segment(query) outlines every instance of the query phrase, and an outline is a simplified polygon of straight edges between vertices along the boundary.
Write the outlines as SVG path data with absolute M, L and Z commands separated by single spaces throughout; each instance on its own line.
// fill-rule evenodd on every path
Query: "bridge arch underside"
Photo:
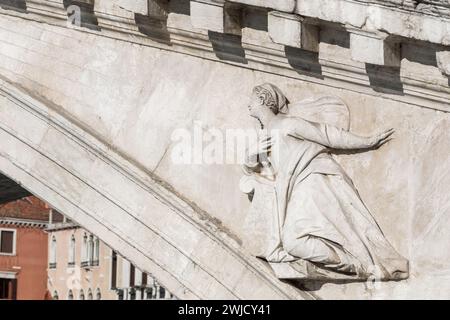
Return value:
M 140 268 L 152 274 L 179 299 L 296 299 L 309 297 L 298 290 L 278 281 L 270 272 L 266 265 L 242 252 L 235 241 L 202 221 L 188 204 L 161 186 L 148 174 L 113 152 L 107 145 L 97 140 L 38 100 L 11 85 L 6 81 L 0 80 L 0 176 L 11 194 L 3 192 L 0 198 L 5 201 L 16 199 L 30 192 L 48 203 L 53 207 L 97 236 Z

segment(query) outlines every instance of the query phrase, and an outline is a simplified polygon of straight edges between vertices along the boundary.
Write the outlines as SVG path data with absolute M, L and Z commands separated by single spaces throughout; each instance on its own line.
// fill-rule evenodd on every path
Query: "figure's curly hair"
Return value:
M 261 103 L 262 104 L 270 108 L 274 113 L 274 114 L 278 114 L 278 108 L 276 100 L 272 93 L 268 90 L 261 86 L 256 86 L 253 90 L 253 92 L 259 99 Z
M 270 108 L 272 112 L 276 115 L 280 113 L 286 114 L 288 110 L 288 106 L 289 102 L 288 100 L 284 95 L 279 88 L 269 83 L 266 83 L 261 85 L 254 87 L 253 92 L 260 101 L 261 104 Z

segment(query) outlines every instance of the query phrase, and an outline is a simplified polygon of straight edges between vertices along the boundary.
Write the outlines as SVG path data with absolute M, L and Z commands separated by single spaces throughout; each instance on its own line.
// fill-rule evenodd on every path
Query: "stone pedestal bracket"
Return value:
M 349 30 L 350 34 L 350 40 L 351 56 L 354 61 L 362 62 L 370 64 L 393 67 L 400 67 L 401 61 L 401 48 L 399 40 L 392 40 L 388 38 L 389 35 L 385 33 L 371 33 L 358 30 Z
M 191 21 L 194 28 L 202 29 L 215 32 L 238 35 L 241 35 L 241 13 L 240 6 L 231 4 L 221 0 L 195 0 L 190 2 L 191 17 Z
M 319 27 L 311 24 L 305 23 L 305 19 L 298 15 L 280 12 L 278 11 L 272 11 L 268 13 L 268 32 L 273 42 L 287 46 L 304 49 L 309 51 L 318 52 L 319 48 Z

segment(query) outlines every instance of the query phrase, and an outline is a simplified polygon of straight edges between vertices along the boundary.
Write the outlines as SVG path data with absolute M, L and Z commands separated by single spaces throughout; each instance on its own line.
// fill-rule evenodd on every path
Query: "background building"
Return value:
M 41 300 L 49 298 L 46 285 L 47 277 L 47 233 L 44 231 L 47 226 L 49 214 L 49 208 L 44 203 L 33 197 L 28 197 L 9 203 L 0 205 L 0 299 L 25 300 Z
M 173 297 L 165 288 L 161 287 L 155 279 L 146 273 L 142 272 L 129 262 L 110 248 L 97 237 L 61 215 L 56 211 L 52 210 L 47 231 L 49 241 L 48 280 L 48 289 L 53 299 L 68 300 L 118 300 L 167 299 Z
M 0 299 L 27 300 L 59 299 L 64 300 L 117 300 L 166 299 L 174 297 L 165 288 L 161 287 L 153 277 L 142 272 L 116 252 L 112 250 L 97 237 L 68 219 L 34 196 L 30 196 L 19 200 L 0 205 Z

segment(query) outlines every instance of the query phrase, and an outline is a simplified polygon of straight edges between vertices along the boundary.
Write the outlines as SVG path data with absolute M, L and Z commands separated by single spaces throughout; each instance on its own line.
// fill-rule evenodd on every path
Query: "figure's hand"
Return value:
M 395 131 L 392 127 L 391 129 L 386 130 L 370 138 L 370 147 L 378 148 L 393 138 L 390 138 Z
M 264 135 L 260 136 L 258 141 L 256 144 L 252 145 L 247 149 L 245 162 L 249 164 L 254 164 L 258 162 L 258 156 L 261 155 L 267 155 L 270 150 L 273 143 L 273 141 L 271 137 L 267 135 Z
M 251 148 L 251 153 L 257 155 L 266 154 L 270 151 L 272 144 L 273 146 L 273 141 L 271 137 L 272 136 L 266 135 L 268 134 L 264 134 L 260 136 L 258 141 L 257 144 L 252 147 Z

